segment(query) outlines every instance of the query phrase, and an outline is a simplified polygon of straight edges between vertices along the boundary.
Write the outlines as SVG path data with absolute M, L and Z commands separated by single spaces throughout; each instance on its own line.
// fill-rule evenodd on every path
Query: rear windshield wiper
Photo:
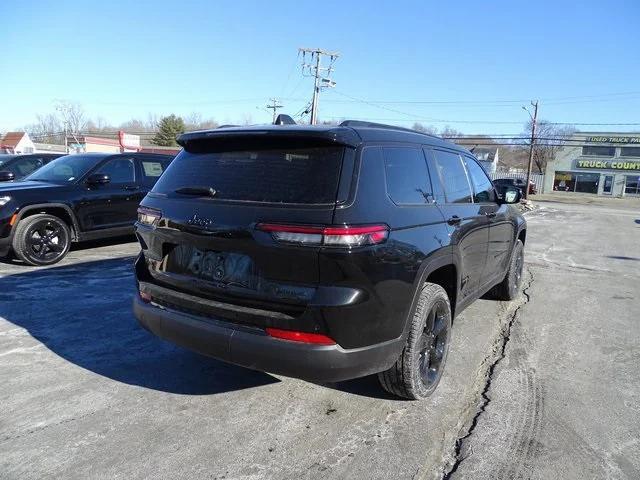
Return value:
M 215 197 L 217 191 L 211 187 L 199 186 L 193 186 L 191 187 L 181 187 L 175 190 L 175 193 L 186 195 Z

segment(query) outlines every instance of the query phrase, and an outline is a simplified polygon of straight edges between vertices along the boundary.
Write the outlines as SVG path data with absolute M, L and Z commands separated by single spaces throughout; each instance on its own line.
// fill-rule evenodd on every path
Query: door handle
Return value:
M 461 218 L 456 215 L 454 215 L 448 219 L 447 222 L 450 225 L 456 225 L 460 223 L 461 222 Z
M 135 185 L 127 185 L 123 188 L 126 190 L 130 191 L 134 191 L 139 189 L 139 187 Z
M 495 218 L 496 216 L 496 212 L 488 212 L 484 214 L 486 215 L 485 216 L 489 218 Z

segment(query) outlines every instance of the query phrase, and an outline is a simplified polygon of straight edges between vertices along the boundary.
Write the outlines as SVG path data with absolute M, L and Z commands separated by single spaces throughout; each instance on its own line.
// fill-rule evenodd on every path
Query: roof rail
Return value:
M 227 124 L 223 124 L 225 125 L 220 125 L 215 129 L 231 128 L 235 127 L 239 127 L 241 125 Z
M 391 125 L 359 120 L 346 120 L 341 122 L 339 126 L 348 127 L 359 127 L 378 128 L 402 131 L 420 134 L 436 138 L 440 138 L 435 135 L 423 132 L 408 128 Z

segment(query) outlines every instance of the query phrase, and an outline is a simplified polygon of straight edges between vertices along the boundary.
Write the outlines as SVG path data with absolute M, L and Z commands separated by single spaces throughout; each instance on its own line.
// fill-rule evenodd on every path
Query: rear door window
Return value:
M 154 159 L 139 159 L 141 170 L 142 184 L 146 187 L 153 187 L 170 162 L 168 160 Z
M 387 193 L 394 203 L 398 205 L 426 204 L 433 199 L 430 180 L 424 155 L 421 149 L 409 147 L 383 147 L 387 189 Z
M 342 162 L 344 147 L 328 146 L 303 148 L 268 148 L 240 151 L 231 151 L 195 153 L 184 151 L 179 154 L 153 188 L 154 192 L 170 194 L 183 187 L 203 187 L 212 188 L 216 191 L 215 199 L 222 200 L 293 204 L 335 204 Z
M 496 202 L 494 189 L 492 184 L 485 172 L 482 168 L 473 158 L 464 156 L 464 160 L 474 191 L 474 203 L 492 203 Z
M 451 152 L 439 150 L 434 150 L 434 162 L 437 173 L 444 188 L 447 203 L 472 203 L 472 193 L 468 178 L 461 158 L 458 154 Z
M 29 156 L 25 158 L 20 158 L 12 163 L 9 167 L 8 170 L 12 171 L 17 177 L 23 177 L 30 174 L 45 164 L 42 158 Z

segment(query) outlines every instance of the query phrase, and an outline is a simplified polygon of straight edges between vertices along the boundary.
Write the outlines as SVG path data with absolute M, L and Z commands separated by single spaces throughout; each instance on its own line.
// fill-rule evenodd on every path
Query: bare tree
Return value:
M 185 130 L 188 131 L 198 130 L 199 126 L 202 121 L 202 115 L 197 112 L 192 112 L 184 118 Z
M 199 131 L 200 130 L 209 129 L 213 129 L 218 127 L 219 123 L 213 119 L 212 118 L 210 119 L 201 121 L 201 122 L 198 126 Z
M 440 133 L 439 135 L 444 138 L 454 138 L 462 136 L 463 134 L 462 132 L 457 130 L 453 128 L 448 125 L 446 125 Z
M 160 120 L 160 116 L 157 114 L 153 113 L 149 113 L 147 117 L 146 128 L 147 131 L 157 131 L 159 127 Z
M 48 114 L 44 115 L 37 115 L 35 123 L 23 127 L 23 130 L 29 133 L 30 137 L 36 142 L 51 143 L 63 144 L 64 142 L 63 126 L 58 117 L 53 114 Z
M 412 126 L 411 128 L 416 131 L 433 135 L 437 135 L 437 128 L 429 125 L 426 126 L 421 123 L 417 122 L 415 122 Z
M 564 146 L 568 138 L 577 131 L 575 127 L 571 126 L 560 126 L 545 120 L 538 120 L 536 127 L 536 137 L 534 142 L 533 155 L 533 162 L 539 173 L 545 173 L 547 162 L 553 159 L 560 148 Z M 530 138 L 532 123 L 530 120 L 526 125 L 522 136 L 528 139 L 523 141 L 523 149 L 528 152 L 531 144 Z
M 150 129 L 148 125 L 145 121 L 137 119 L 132 119 L 127 121 L 120 124 L 119 129 L 132 133 L 137 134 L 141 133 L 152 132 L 156 129 Z
M 197 112 L 193 112 L 185 118 L 185 127 L 186 131 L 202 130 L 211 129 L 218 127 L 219 125 L 213 118 L 203 120 L 201 114 Z
M 82 107 L 79 103 L 72 102 L 67 100 L 60 100 L 56 102 L 56 109 L 59 113 L 63 123 L 66 124 L 67 130 L 68 133 L 74 136 L 80 136 L 81 132 L 85 130 L 88 120 Z

